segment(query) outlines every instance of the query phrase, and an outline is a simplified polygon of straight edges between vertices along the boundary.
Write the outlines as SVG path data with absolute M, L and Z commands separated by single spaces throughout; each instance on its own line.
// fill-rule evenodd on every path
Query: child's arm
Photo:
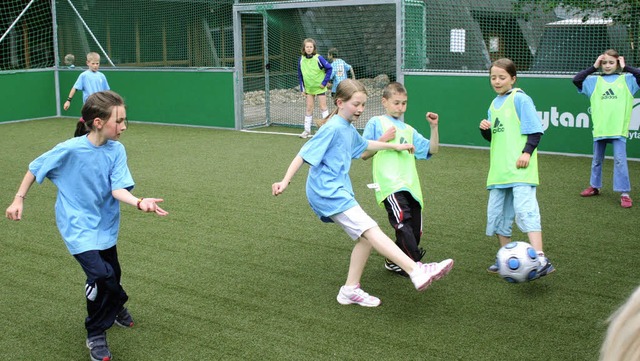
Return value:
M 140 210 L 147 212 L 153 212 L 161 216 L 167 215 L 168 213 L 156 204 L 163 201 L 163 199 L 155 198 L 138 198 L 132 195 L 128 190 L 124 189 L 118 189 L 112 191 L 112 196 L 119 201 L 130 205 L 135 206 Z
M 5 214 L 8 219 L 18 221 L 22 218 L 23 209 L 24 201 L 29 190 L 32 185 L 35 181 L 35 175 L 31 171 L 27 171 L 23 179 L 11 205 L 7 208 Z
M 377 141 L 368 140 L 367 151 L 391 150 L 402 151 L 407 150 L 411 153 L 413 153 L 415 149 L 414 145 L 406 143 L 404 144 L 392 143 L 388 143 Z
M 280 182 L 273 183 L 272 188 L 272 195 L 276 196 L 284 192 L 284 191 L 290 183 L 291 180 L 300 168 L 304 162 L 303 158 L 298 154 L 293 160 L 288 168 L 284 177 Z
M 482 137 L 491 143 L 492 136 L 491 138 L 491 124 L 488 120 L 484 119 L 480 123 L 479 127 Z
M 322 81 L 321 86 L 324 87 L 329 83 L 332 73 L 332 65 L 325 59 L 320 55 L 319 54 L 318 59 L 320 68 L 324 70 L 325 74 L 324 80 Z
M 429 122 L 431 130 L 429 148 L 429 153 L 433 155 L 438 153 L 439 149 L 439 139 L 438 124 L 439 118 L 438 114 L 430 112 L 426 112 L 426 120 Z
M 395 137 L 396 130 L 395 126 L 388 128 L 385 132 L 385 133 L 381 135 L 381 137 L 377 139 L 377 141 L 382 142 L 388 142 L 389 140 L 393 140 Z M 375 155 L 377 151 L 367 150 L 361 155 L 361 159 L 366 160 L 374 156 Z
M 68 97 L 67 101 L 64 102 L 63 108 L 65 111 L 69 109 L 71 101 L 76 92 L 76 91 L 75 87 L 72 87 Z
M 640 69 L 636 68 L 633 67 L 626 64 L 624 59 L 621 55 L 619 58 L 620 62 L 620 65 L 624 72 L 627 72 L 633 75 L 635 79 L 637 84 L 640 86 Z

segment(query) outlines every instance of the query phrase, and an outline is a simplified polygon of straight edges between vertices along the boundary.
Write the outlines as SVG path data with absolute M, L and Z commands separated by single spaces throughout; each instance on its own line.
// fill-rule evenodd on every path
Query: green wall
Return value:
M 490 85 L 488 73 L 471 76 L 410 74 L 405 76 L 405 85 L 409 95 L 408 108 L 404 119 L 428 137 L 429 128 L 424 118 L 425 111 L 437 112 L 440 116 L 439 131 L 441 143 L 472 146 L 489 146 L 481 136 L 478 129 L 479 122 L 487 116 L 487 110 L 492 100 L 496 95 Z M 520 76 L 517 81 L 516 86 L 520 87 L 531 96 L 542 119 L 545 133 L 539 146 L 540 151 L 591 155 L 593 142 L 589 112 L 589 102 L 586 97 L 578 93 L 570 77 L 558 78 L 537 78 Z M 640 107 L 636 107 L 640 101 L 640 97 L 635 103 L 629 133 L 630 137 L 627 144 L 627 154 L 629 158 L 640 158 Z M 611 148 L 606 151 L 611 155 Z
M 34 71 L 26 72 L 4 72 L 0 74 L 0 122 L 29 119 L 49 117 L 56 114 L 55 99 L 55 84 L 53 71 Z
M 127 105 L 127 117 L 134 121 L 229 128 L 235 128 L 234 94 L 233 85 L 234 73 L 230 71 L 135 71 L 110 70 L 100 70 L 105 74 L 112 90 L 116 91 L 124 97 Z M 60 72 L 60 93 L 62 102 L 66 99 L 71 88 L 82 70 L 65 70 Z M 63 116 L 79 116 L 82 104 L 82 92 L 76 92 L 71 108 L 67 111 L 62 111 Z

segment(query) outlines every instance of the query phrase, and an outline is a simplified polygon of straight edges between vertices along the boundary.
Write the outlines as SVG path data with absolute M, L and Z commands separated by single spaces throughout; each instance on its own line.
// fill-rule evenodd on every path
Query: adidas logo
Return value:
M 500 132 L 504 132 L 504 127 L 498 118 L 495 119 L 497 120 L 495 120 L 492 132 L 494 134 Z
M 408 144 L 408 141 L 403 137 L 401 137 L 399 141 L 400 144 Z
M 608 99 L 617 99 L 617 97 L 611 88 L 604 93 L 603 94 L 601 99 L 603 100 Z

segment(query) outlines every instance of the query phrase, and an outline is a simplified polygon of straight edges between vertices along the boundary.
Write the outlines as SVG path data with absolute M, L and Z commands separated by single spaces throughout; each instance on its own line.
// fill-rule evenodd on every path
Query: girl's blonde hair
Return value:
M 326 123 L 329 119 L 338 113 L 339 109 L 337 106 L 337 101 L 341 100 L 344 102 L 349 101 L 353 96 L 356 92 L 361 92 L 367 95 L 367 92 L 365 87 L 360 81 L 349 78 L 345 79 L 346 80 L 341 81 L 337 88 L 333 101 L 336 106 L 332 112 L 326 117 L 315 122 L 318 127 L 320 127 Z
M 306 43 L 310 43 L 313 44 L 314 49 L 312 53 L 312 55 L 316 55 L 317 53 L 317 46 L 316 41 L 312 38 L 307 38 L 303 40 L 302 44 L 301 53 L 302 55 L 306 55 L 305 50 L 305 45 Z
M 600 352 L 600 361 L 635 361 L 640 360 L 640 287 L 638 287 L 625 303 L 609 318 L 610 323 L 602 346 Z

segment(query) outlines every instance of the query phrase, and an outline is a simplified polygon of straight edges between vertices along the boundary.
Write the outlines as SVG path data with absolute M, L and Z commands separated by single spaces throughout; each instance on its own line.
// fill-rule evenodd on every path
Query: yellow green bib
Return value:
M 390 195 L 396 192 L 403 190 L 409 191 L 412 195 L 420 204 L 423 208 L 423 201 L 421 188 L 415 162 L 415 156 L 406 151 L 399 152 L 394 150 L 384 150 L 377 152 L 373 158 L 373 180 L 379 187 L 376 191 L 376 200 L 381 207 L 385 207 L 382 202 Z M 414 129 L 407 124 L 404 130 L 396 128 L 396 137 L 388 143 L 403 144 L 413 144 L 413 137 Z M 387 119 L 385 115 L 379 118 L 383 133 L 394 126 L 391 120 Z
M 514 88 L 499 109 L 494 106 L 495 100 L 492 103 L 490 109 L 492 128 L 492 132 L 490 158 L 490 168 L 487 180 L 487 186 L 517 183 L 523 183 L 535 185 L 539 184 L 537 160 L 537 148 L 531 155 L 530 161 L 527 168 L 516 168 L 516 161 L 521 155 L 527 140 L 527 136 L 521 133 L 520 124 L 520 120 L 517 114 L 514 102 L 515 93 L 521 90 Z
M 597 77 L 595 88 L 590 98 L 591 106 L 593 133 L 593 137 L 599 137 L 622 136 L 627 137 L 634 99 L 626 83 L 625 76 L 621 74 L 614 82 L 610 83 L 606 81 L 601 77 Z
M 301 56 L 300 61 L 300 67 L 304 82 L 305 92 L 307 94 L 315 95 L 325 93 L 327 90 L 326 86 L 321 88 L 321 84 L 324 79 L 326 75 L 324 71 L 319 67 L 318 53 L 312 57 L 308 58 L 304 56 Z

